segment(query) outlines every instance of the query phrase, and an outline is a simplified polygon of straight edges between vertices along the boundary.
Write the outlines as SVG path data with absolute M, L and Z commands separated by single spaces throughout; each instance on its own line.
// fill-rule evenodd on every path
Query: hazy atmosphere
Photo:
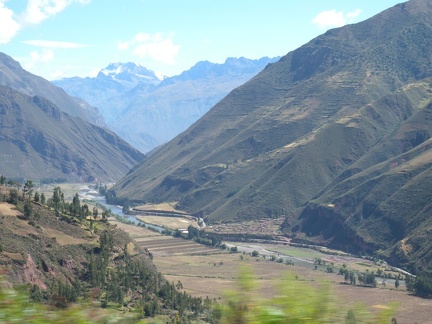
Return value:
M 383 1 L 331 0 L 321 1 L 195 0 L 0 0 L 0 323 L 283 324 L 287 323 L 392 324 L 432 323 L 432 0 Z

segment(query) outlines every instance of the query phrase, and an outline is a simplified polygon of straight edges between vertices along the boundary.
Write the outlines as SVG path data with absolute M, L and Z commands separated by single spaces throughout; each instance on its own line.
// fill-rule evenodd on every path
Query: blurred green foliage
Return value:
M 377 313 L 372 313 L 365 308 L 360 306 L 350 309 L 338 301 L 331 291 L 328 283 L 321 283 L 312 285 L 308 282 L 300 280 L 288 273 L 282 280 L 278 281 L 276 288 L 278 292 L 274 298 L 263 298 L 252 272 L 249 268 L 242 268 L 240 272 L 237 289 L 227 293 L 225 302 L 221 307 L 220 312 L 221 316 L 220 323 L 269 323 L 273 324 L 282 323 L 354 323 L 387 324 L 391 322 L 395 306 L 391 305 L 385 307 Z

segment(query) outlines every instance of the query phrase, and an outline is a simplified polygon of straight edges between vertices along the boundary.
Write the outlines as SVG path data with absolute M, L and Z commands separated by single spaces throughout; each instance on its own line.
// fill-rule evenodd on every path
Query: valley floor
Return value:
M 227 291 L 235 289 L 238 282 L 239 269 L 244 266 L 248 266 L 253 270 L 263 298 L 274 297 L 278 290 L 277 286 L 288 272 L 301 280 L 308 281 L 312 284 L 323 283 L 330 283 L 332 293 L 342 308 L 348 309 L 360 304 L 373 312 L 394 303 L 398 306 L 395 313 L 398 323 L 432 323 L 432 300 L 419 298 L 409 294 L 402 284 L 397 291 L 394 287 L 394 281 L 388 279 L 386 288 L 378 279 L 378 288 L 368 288 L 344 284 L 343 276 L 335 274 L 343 263 L 347 264 L 347 268 L 363 271 L 375 271 L 379 268 L 370 261 L 351 257 L 336 257 L 310 249 L 269 244 L 250 243 L 226 243 L 230 245 L 236 245 L 240 251 L 246 252 L 230 253 L 225 250 L 211 248 L 184 239 L 165 236 L 147 229 L 111 220 L 120 227 L 125 230 L 142 246 L 148 249 L 153 255 L 153 261 L 164 276 L 174 283 L 181 282 L 185 291 L 194 296 L 207 297 L 222 301 Z M 269 255 L 274 254 L 278 257 L 293 258 L 294 266 L 290 266 L 261 257 L 265 254 Z M 316 271 L 314 261 L 317 257 L 327 261 L 329 265 L 333 261 L 335 273 L 326 273 L 327 266 L 318 266 Z M 253 257 L 247 253 L 254 250 L 258 250 L 261 256 Z
M 385 269 L 385 264 L 376 264 L 368 260 L 341 255 L 337 256 L 323 253 L 309 248 L 294 247 L 287 244 L 276 244 L 224 242 L 228 247 L 237 245 L 238 253 L 231 253 L 226 250 L 217 249 L 202 245 L 195 242 L 163 235 L 145 228 L 123 223 L 111 217 L 110 222 L 125 230 L 143 247 L 148 249 L 153 256 L 153 261 L 163 275 L 169 280 L 175 283 L 181 281 L 184 291 L 193 296 L 207 297 L 222 301 L 228 290 L 236 289 L 239 275 L 239 269 L 246 266 L 252 269 L 261 292 L 261 297 L 266 298 L 274 297 L 277 292 L 277 287 L 287 273 L 313 285 L 329 282 L 332 292 L 342 309 L 352 308 L 359 304 L 372 311 L 379 310 L 392 303 L 397 303 L 397 308 L 395 313 L 398 323 L 432 323 L 432 300 L 419 298 L 411 295 L 406 291 L 402 281 L 398 290 L 395 289 L 394 280 L 386 279 L 386 287 L 379 279 L 377 288 L 368 288 L 344 284 L 344 277 L 337 274 L 340 267 L 345 263 L 349 269 L 360 271 L 376 271 L 380 268 Z M 163 226 L 173 225 L 178 226 L 183 225 L 188 228 L 184 218 L 176 218 L 153 217 L 150 222 Z M 66 185 L 65 190 L 67 196 L 72 197 L 74 192 L 78 192 L 81 185 Z M 237 231 L 248 229 L 254 228 L 254 224 L 238 225 Z M 278 234 L 276 223 L 268 227 L 271 234 Z M 222 226 L 212 228 L 216 232 L 223 232 L 227 229 Z M 313 262 L 317 259 L 325 260 L 326 265 L 318 265 Z M 270 261 L 271 255 L 275 255 L 276 259 L 282 258 L 283 262 Z M 332 265 L 335 273 L 327 273 L 327 265 Z M 249 254 L 254 251 L 258 251 L 259 257 L 253 257 Z M 52 192 L 52 187 L 43 188 L 48 192 Z M 288 259 L 293 265 L 286 265 Z

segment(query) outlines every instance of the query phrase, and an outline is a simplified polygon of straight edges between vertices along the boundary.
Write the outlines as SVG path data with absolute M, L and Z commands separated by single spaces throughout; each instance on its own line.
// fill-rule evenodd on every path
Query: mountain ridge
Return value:
M 417 118 L 430 99 L 432 70 L 430 51 L 432 47 L 432 4 L 423 0 L 412 0 L 406 3 L 397 5 L 363 22 L 330 30 L 284 56 L 279 61 L 268 66 L 248 82 L 232 91 L 192 126 L 159 149 L 114 186 L 113 192 L 116 197 L 142 201 L 178 201 L 178 207 L 204 217 L 207 223 L 239 221 L 267 217 L 286 217 L 285 232 L 303 239 L 341 247 L 345 242 L 358 251 L 380 250 L 386 258 L 399 254 L 400 250 L 391 250 L 402 241 L 396 235 L 390 240 L 380 237 L 378 229 L 373 236 L 360 229 L 365 223 L 360 221 L 351 226 L 344 223 L 348 213 L 356 204 L 347 204 L 342 216 L 330 213 L 333 200 L 320 200 L 324 193 L 358 172 L 357 163 L 368 156 L 371 166 L 381 162 L 371 157 L 378 151 L 379 143 L 388 143 L 386 160 L 397 151 L 400 141 L 391 141 L 389 135 L 408 125 L 409 118 Z M 428 137 L 427 132 L 414 129 L 402 143 L 407 146 Z M 420 227 L 414 227 L 402 240 L 419 239 Z M 359 198 L 359 215 L 367 217 L 367 203 Z M 416 249 L 405 263 L 411 267 L 418 257 Z M 390 216 L 381 221 L 388 226 L 398 223 Z M 346 236 L 338 239 L 337 232 L 343 229 Z M 318 221 L 324 214 L 326 227 Z M 406 217 L 393 210 L 395 217 Z M 429 258 L 420 263 L 427 266 Z M 373 171 L 367 176 L 373 179 Z
M 111 91 L 109 86 L 113 86 L 117 83 L 109 76 L 104 75 L 98 78 L 80 80 L 75 79 L 71 80 L 54 81 L 54 83 L 65 88 L 70 94 L 80 96 L 92 103 L 100 108 L 109 127 L 144 153 L 166 142 L 188 127 L 233 89 L 251 78 L 269 63 L 279 58 L 263 58 L 257 60 L 252 60 L 244 58 L 229 58 L 222 64 L 208 62 L 199 62 L 189 69 L 178 76 L 170 77 L 155 81 L 142 80 L 132 87 L 126 87 Z M 87 80 L 88 90 L 83 90 L 83 82 Z M 100 97 L 99 102 L 92 102 L 92 97 Z M 122 63 L 122 66 L 135 63 Z M 110 70 L 117 70 L 114 65 Z
M 113 181 L 125 174 L 130 168 L 143 159 L 144 155 L 133 148 L 115 134 L 96 125 L 86 122 L 80 118 L 70 116 L 62 111 L 48 99 L 40 96 L 28 96 L 8 87 L 0 86 L 0 113 L 2 117 L 0 121 L 0 149 L 2 153 L 1 160 L 1 173 L 8 177 L 15 178 L 39 180 L 44 179 L 66 179 L 70 181 Z
M 0 52 L 0 85 L 7 86 L 29 96 L 38 95 L 47 98 L 57 105 L 63 111 L 72 116 L 80 117 L 87 121 L 100 126 L 105 126 L 104 120 L 97 109 L 87 104 L 83 104 L 82 102 L 77 102 L 72 98 L 62 89 L 56 86 L 39 76 L 37 76 L 23 69 L 20 64 L 11 57 L 5 54 Z

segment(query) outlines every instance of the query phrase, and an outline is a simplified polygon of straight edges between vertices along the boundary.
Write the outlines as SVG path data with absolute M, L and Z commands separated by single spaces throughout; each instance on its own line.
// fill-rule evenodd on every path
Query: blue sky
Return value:
M 265 56 L 282 56 L 329 29 L 364 20 L 402 1 L 396 0 L 222 0 L 0 0 L 0 51 L 10 55 L 29 71 L 50 80 L 64 77 L 92 75 L 112 62 L 136 62 L 154 71 L 167 76 L 176 75 L 189 68 L 199 61 L 207 60 L 216 63 L 223 63 L 227 57 L 244 57 L 255 59 Z

